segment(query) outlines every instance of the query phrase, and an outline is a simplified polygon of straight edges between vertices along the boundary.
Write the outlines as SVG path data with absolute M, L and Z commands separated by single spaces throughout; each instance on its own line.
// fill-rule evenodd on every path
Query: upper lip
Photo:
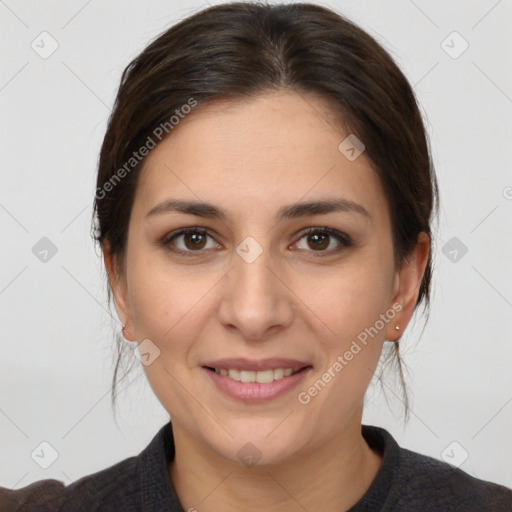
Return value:
M 229 358 L 225 359 L 221 359 L 204 363 L 203 366 L 206 367 L 222 369 L 234 369 L 254 371 L 283 368 L 301 368 L 311 366 L 309 363 L 293 359 L 283 358 L 269 358 L 257 360 L 252 360 L 244 358 Z

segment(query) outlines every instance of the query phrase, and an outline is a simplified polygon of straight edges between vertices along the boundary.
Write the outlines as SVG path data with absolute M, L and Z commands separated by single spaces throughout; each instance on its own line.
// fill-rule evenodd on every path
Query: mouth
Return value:
M 313 370 L 313 366 L 299 361 L 278 359 L 262 361 L 235 360 L 231 359 L 206 364 L 201 367 L 206 373 L 217 390 L 224 396 L 239 403 L 252 404 L 273 400 L 288 394 L 302 382 L 306 375 Z
M 311 367 L 309 364 L 308 366 L 292 368 L 293 367 L 283 368 L 272 368 L 261 370 L 247 370 L 232 368 L 218 368 L 205 366 L 206 369 L 216 373 L 218 375 L 225 376 L 238 382 L 245 383 L 255 383 L 266 384 L 294 375 Z

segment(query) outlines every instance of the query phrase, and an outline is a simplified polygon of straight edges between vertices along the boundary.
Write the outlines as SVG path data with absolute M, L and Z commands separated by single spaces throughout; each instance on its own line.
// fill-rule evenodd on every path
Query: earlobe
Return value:
M 126 278 L 120 271 L 116 256 L 112 254 L 107 243 L 103 243 L 102 248 L 103 256 L 109 284 L 114 300 L 116 310 L 123 327 L 122 332 L 123 337 L 130 341 L 135 341 L 132 330 L 132 324 L 127 289 Z
M 392 341 L 397 341 L 402 335 L 413 314 L 426 267 L 430 250 L 430 238 L 425 232 L 421 232 L 418 236 L 416 247 L 414 249 L 404 262 L 401 268 L 395 276 L 395 294 L 391 305 L 396 304 L 400 304 L 401 308 L 393 324 L 389 323 L 386 335 L 386 339 Z M 400 329 L 395 329 L 397 325 Z

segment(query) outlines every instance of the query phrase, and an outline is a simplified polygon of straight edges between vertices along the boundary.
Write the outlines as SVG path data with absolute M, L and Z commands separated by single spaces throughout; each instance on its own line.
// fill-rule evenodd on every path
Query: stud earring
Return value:
M 400 326 L 398 325 L 396 325 L 395 328 L 396 330 L 400 330 Z

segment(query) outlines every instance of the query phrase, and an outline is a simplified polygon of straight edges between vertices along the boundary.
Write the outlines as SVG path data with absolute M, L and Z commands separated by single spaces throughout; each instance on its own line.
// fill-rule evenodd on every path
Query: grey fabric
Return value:
M 0 487 L 0 511 L 89 512 L 95 511 L 148 512 L 184 512 L 179 502 L 168 475 L 168 467 L 175 454 L 171 422 L 163 426 L 147 447 L 137 456 L 126 459 L 108 468 L 82 478 L 67 486 L 56 480 L 42 480 L 17 490 L 11 490 Z M 512 512 L 512 490 L 498 485 L 473 478 L 464 472 L 438 460 L 401 448 L 387 431 L 378 427 L 362 425 L 362 432 L 369 445 L 384 456 L 382 465 L 373 483 L 361 499 L 349 512 L 383 511 L 435 512 Z
M 361 499 L 349 512 L 361 512 L 376 511 L 389 512 L 393 511 L 446 512 L 512 512 L 512 490 L 496 484 L 477 479 L 464 472 L 436 459 L 399 447 L 393 437 L 385 430 L 377 427 L 362 426 L 363 435 L 370 446 L 384 455 L 380 470 L 369 489 Z

